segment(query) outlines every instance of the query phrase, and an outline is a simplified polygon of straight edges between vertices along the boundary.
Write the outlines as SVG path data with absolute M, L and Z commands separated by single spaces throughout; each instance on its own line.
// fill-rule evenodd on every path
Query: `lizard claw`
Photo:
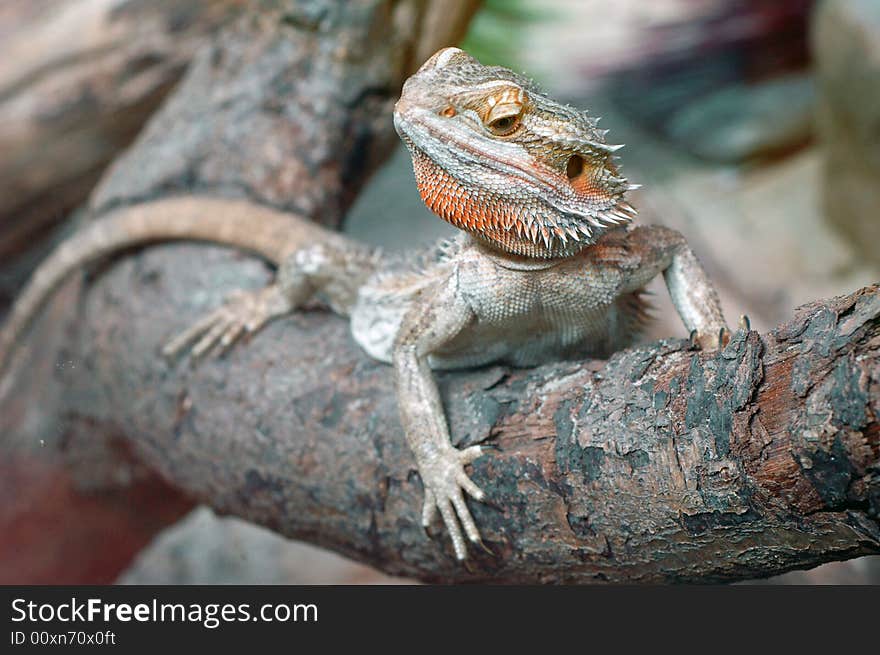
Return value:
M 483 500 L 486 496 L 485 492 L 464 473 L 464 466 L 483 454 L 482 446 L 473 446 L 460 451 L 451 447 L 431 457 L 428 461 L 420 463 L 419 469 L 425 488 L 425 496 L 422 514 L 422 526 L 426 530 L 439 512 L 451 537 L 456 558 L 460 561 L 467 559 L 467 549 L 462 529 L 470 542 L 484 546 L 478 529 L 465 501 L 464 492 L 478 500 Z
M 218 348 L 218 355 L 225 353 L 239 340 L 242 335 L 255 333 L 271 320 L 292 310 L 292 305 L 276 285 L 272 285 L 257 291 L 239 291 L 231 294 L 225 303 L 170 340 L 162 349 L 162 355 L 167 358 L 175 357 L 194 341 L 190 354 L 193 359 L 198 359 L 214 349 Z
M 424 494 L 424 500 L 422 512 L 422 527 L 426 534 L 428 534 L 428 529 L 435 518 L 437 513 L 437 508 L 436 501 L 432 492 L 426 488 Z
M 729 343 L 731 336 L 730 330 L 723 326 L 719 328 L 717 333 L 707 332 L 701 332 L 695 329 L 691 331 L 689 336 L 690 348 L 707 351 L 711 351 L 723 348 Z
M 721 326 L 718 331 L 717 336 L 707 332 L 701 332 L 695 329 L 690 332 L 689 339 L 691 348 L 708 351 L 724 348 L 730 342 L 732 335 L 731 331 L 725 326 Z M 750 319 L 745 315 L 741 315 L 738 324 L 738 332 L 743 332 L 747 333 L 751 330 Z

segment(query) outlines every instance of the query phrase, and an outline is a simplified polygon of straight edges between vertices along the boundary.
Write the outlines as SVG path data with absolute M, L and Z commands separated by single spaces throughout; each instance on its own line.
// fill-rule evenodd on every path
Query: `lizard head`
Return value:
M 636 212 L 623 196 L 633 186 L 619 174 L 613 153 L 622 146 L 607 145 L 604 133 L 586 113 L 556 102 L 541 93 L 533 82 L 503 67 L 484 66 L 462 50 L 450 47 L 438 51 L 405 83 L 394 113 L 395 128 L 411 152 L 418 189 L 426 205 L 442 218 L 495 247 L 517 255 L 546 258 L 570 255 L 592 243 L 611 226 L 631 221 Z

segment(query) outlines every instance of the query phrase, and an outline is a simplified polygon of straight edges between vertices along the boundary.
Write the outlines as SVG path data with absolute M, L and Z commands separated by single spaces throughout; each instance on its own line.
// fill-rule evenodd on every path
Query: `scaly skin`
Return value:
M 629 226 L 635 212 L 623 197 L 632 187 L 620 174 L 612 147 L 587 114 L 559 104 L 541 94 L 532 83 L 504 68 L 483 66 L 459 49 L 447 48 L 436 53 L 406 83 L 394 114 L 395 126 L 412 154 L 417 184 L 428 207 L 463 231 L 457 238 L 433 250 L 398 261 L 294 217 L 244 203 L 202 198 L 172 199 L 125 209 L 97 222 L 62 246 L 36 273 L 0 336 L 0 371 L 12 347 L 52 290 L 78 266 L 132 245 L 167 239 L 206 240 L 251 250 L 279 266 L 276 281 L 264 291 L 240 294 L 171 341 L 163 351 L 170 357 L 190 347 L 194 356 L 230 347 L 241 335 L 293 310 L 315 294 L 340 314 L 351 316 L 352 335 L 371 357 L 392 364 L 403 429 L 425 487 L 422 521 L 426 528 L 440 513 L 458 559 L 467 558 L 466 540 L 479 544 L 481 536 L 465 501 L 465 494 L 482 501 L 487 495 L 468 478 L 464 467 L 485 452 L 481 446 L 454 449 L 432 369 L 469 367 L 494 362 L 531 366 L 557 359 L 607 355 L 631 343 L 645 320 L 640 290 L 657 275 L 663 273 L 674 305 L 696 343 L 706 349 L 724 345 L 728 333 L 715 290 L 682 235 L 666 228 Z

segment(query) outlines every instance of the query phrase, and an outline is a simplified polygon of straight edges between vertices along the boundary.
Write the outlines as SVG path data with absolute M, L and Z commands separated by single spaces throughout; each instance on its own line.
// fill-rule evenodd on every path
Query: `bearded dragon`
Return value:
M 248 202 L 199 197 L 180 197 L 132 206 L 98 218 L 65 242 L 37 269 L 0 335 L 0 371 L 13 346 L 55 288 L 81 266 L 136 245 L 165 240 L 202 240 L 252 251 L 277 266 L 276 280 L 264 290 L 239 294 L 170 341 L 162 351 L 170 357 L 190 347 L 194 357 L 230 347 L 242 335 L 294 310 L 314 295 L 350 321 L 352 336 L 371 357 L 392 365 L 402 425 L 425 489 L 421 523 L 427 528 L 440 512 L 459 561 L 467 557 L 466 540 L 481 544 L 480 534 L 464 497 L 485 500 L 487 494 L 470 479 L 464 467 L 485 452 L 484 446 L 454 448 L 432 370 L 479 366 L 493 362 L 527 367 L 558 359 L 605 356 L 632 343 L 645 317 L 641 289 L 662 272 L 674 305 L 696 345 L 709 350 L 723 346 L 729 335 L 714 288 L 683 236 L 668 228 L 631 225 L 636 212 L 625 196 L 634 187 L 620 173 L 613 146 L 588 114 L 553 101 L 529 80 L 505 68 L 483 65 L 458 48 L 446 48 L 433 55 L 404 85 L 394 111 L 394 126 L 411 153 L 420 196 L 432 211 L 461 230 L 458 236 L 432 252 L 400 261 L 299 218 Z

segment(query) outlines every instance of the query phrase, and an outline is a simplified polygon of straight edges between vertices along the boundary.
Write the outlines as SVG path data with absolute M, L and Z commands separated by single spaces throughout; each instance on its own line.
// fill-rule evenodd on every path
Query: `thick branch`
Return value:
M 83 363 L 64 373 L 70 388 L 69 414 L 91 434 L 98 425 L 125 432 L 142 458 L 175 485 L 217 509 L 260 523 L 286 535 L 324 545 L 393 573 L 445 580 L 488 579 L 499 581 L 702 581 L 750 578 L 880 551 L 880 422 L 880 287 L 801 308 L 792 320 L 768 335 L 738 334 L 722 353 L 708 355 L 688 350 L 685 340 L 660 342 L 619 353 L 607 362 L 554 363 L 532 370 L 489 369 L 440 376 L 455 440 L 462 444 L 487 439 L 501 450 L 475 462 L 474 477 L 498 507 L 470 504 L 493 554 L 477 552 L 468 570 L 453 561 L 446 538 L 426 539 L 418 523 L 422 489 L 401 432 L 388 367 L 370 361 L 352 342 L 345 321 L 317 310 L 277 323 L 224 360 L 206 361 L 196 367 L 165 364 L 155 356 L 157 345 L 245 278 L 257 285 L 267 274 L 256 262 L 239 262 L 232 276 L 225 252 L 181 246 L 151 251 L 120 263 L 89 294 L 81 345 L 86 353 Z M 197 271 L 187 264 L 195 255 L 205 264 Z

